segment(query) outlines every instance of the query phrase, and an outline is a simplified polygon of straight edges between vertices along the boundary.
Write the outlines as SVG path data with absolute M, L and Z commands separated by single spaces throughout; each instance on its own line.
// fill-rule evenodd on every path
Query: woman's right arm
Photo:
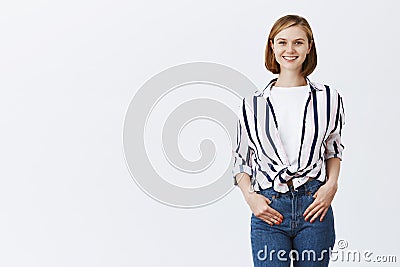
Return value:
M 251 177 L 253 174 L 252 169 L 254 150 L 249 145 L 249 138 L 247 133 L 247 129 L 244 125 L 244 113 L 249 114 L 250 111 L 244 112 L 245 106 L 245 100 L 243 99 L 241 107 L 239 111 L 239 118 L 237 122 L 236 141 L 236 145 L 233 151 L 233 156 L 234 160 L 233 167 L 233 171 L 234 185 L 239 187 L 241 190 L 245 200 L 256 217 L 261 219 L 272 225 L 275 223 L 280 223 L 284 217 L 281 214 L 268 205 L 272 202 L 261 194 L 257 194 L 254 190 L 250 190 L 251 186 Z

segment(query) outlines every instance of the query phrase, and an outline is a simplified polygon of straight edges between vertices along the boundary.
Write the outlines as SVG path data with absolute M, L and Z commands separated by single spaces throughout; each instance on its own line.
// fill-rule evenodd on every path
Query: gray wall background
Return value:
M 305 16 L 313 27 L 319 58 L 317 70 L 310 76 L 314 80 L 327 83 L 342 93 L 346 110 L 346 126 L 343 139 L 345 146 L 339 189 L 334 201 L 337 239 L 346 240 L 352 250 L 370 250 L 376 255 L 396 255 L 400 262 L 398 197 L 399 177 L 397 170 L 400 145 L 398 119 L 400 111 L 398 101 L 400 96 L 398 82 L 399 46 L 398 11 L 395 7 L 396 1 L 208 1 L 83 1 L 3 1 L 0 5 L 0 110 L 1 116 L 0 163 L 0 266 L 251 266 L 249 211 L 238 189 L 214 204 L 199 209 L 178 209 L 160 204 L 143 193 L 133 181 L 125 164 L 122 146 L 122 128 L 126 110 L 134 94 L 145 81 L 168 67 L 187 62 L 206 61 L 227 65 L 244 73 L 259 87 L 263 87 L 273 77 L 263 66 L 264 45 L 271 26 L 279 16 L 291 13 Z M 349 266 L 355 263 L 335 262 L 331 266 Z M 370 262 L 369 266 L 381 266 Z

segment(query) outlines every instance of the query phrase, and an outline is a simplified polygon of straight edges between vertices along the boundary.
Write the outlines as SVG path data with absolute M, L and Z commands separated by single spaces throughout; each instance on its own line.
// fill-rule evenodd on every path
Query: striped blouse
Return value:
M 247 173 L 251 178 L 251 191 L 259 191 L 273 186 L 274 190 L 283 193 L 288 191 L 287 181 L 292 179 L 294 188 L 297 188 L 306 182 L 310 177 L 322 181 L 326 180 L 325 160 L 334 157 L 342 159 L 342 152 L 344 148 L 341 139 L 342 128 L 345 123 L 345 116 L 342 98 L 338 92 L 327 85 L 312 82 L 306 77 L 307 84 L 309 88 L 309 94 L 304 108 L 300 143 L 296 164 L 290 164 L 279 134 L 279 127 L 274 110 L 273 102 L 271 98 L 271 88 L 278 78 L 272 79 L 263 91 L 256 90 L 254 94 L 243 99 L 238 115 L 236 138 L 236 144 L 232 150 L 233 160 L 232 172 L 235 186 L 240 178 L 239 173 Z

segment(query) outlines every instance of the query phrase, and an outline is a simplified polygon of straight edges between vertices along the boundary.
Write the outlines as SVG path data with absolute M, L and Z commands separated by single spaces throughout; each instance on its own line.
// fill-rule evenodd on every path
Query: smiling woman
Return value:
M 335 241 L 334 219 L 331 203 L 337 190 L 337 184 L 344 145 L 341 141 L 342 128 L 344 124 L 344 108 L 342 98 L 338 92 L 326 85 L 311 81 L 308 77 L 317 66 L 317 57 L 313 35 L 308 22 L 302 17 L 295 15 L 287 15 L 277 20 L 270 32 L 266 46 L 265 65 L 267 69 L 278 76 L 270 81 L 264 90 L 258 90 L 251 96 L 243 99 L 237 124 L 237 142 L 233 153 L 234 161 L 233 170 L 234 184 L 240 188 L 247 203 L 252 211 L 251 222 L 251 240 L 254 266 L 290 266 L 289 254 L 295 250 L 298 256 L 308 252 L 309 258 L 293 258 L 294 267 L 311 266 L 329 266 L 329 252 Z M 266 257 L 265 247 L 277 254 Z

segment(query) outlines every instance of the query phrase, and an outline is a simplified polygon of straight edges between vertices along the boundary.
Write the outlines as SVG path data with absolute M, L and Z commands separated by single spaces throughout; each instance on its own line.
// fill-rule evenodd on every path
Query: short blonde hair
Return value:
M 271 29 L 268 39 L 265 51 L 265 64 L 266 68 L 274 74 L 280 74 L 280 67 L 278 63 L 275 58 L 275 56 L 270 44 L 271 40 L 273 42 L 276 35 L 283 30 L 290 27 L 295 26 L 300 26 L 304 31 L 307 37 L 309 45 L 311 45 L 310 51 L 302 65 L 302 76 L 305 77 L 309 75 L 313 72 L 316 67 L 317 63 L 317 55 L 316 51 L 315 42 L 313 38 L 313 34 L 310 26 L 306 19 L 300 16 L 296 15 L 287 15 L 280 18 L 276 21 Z

